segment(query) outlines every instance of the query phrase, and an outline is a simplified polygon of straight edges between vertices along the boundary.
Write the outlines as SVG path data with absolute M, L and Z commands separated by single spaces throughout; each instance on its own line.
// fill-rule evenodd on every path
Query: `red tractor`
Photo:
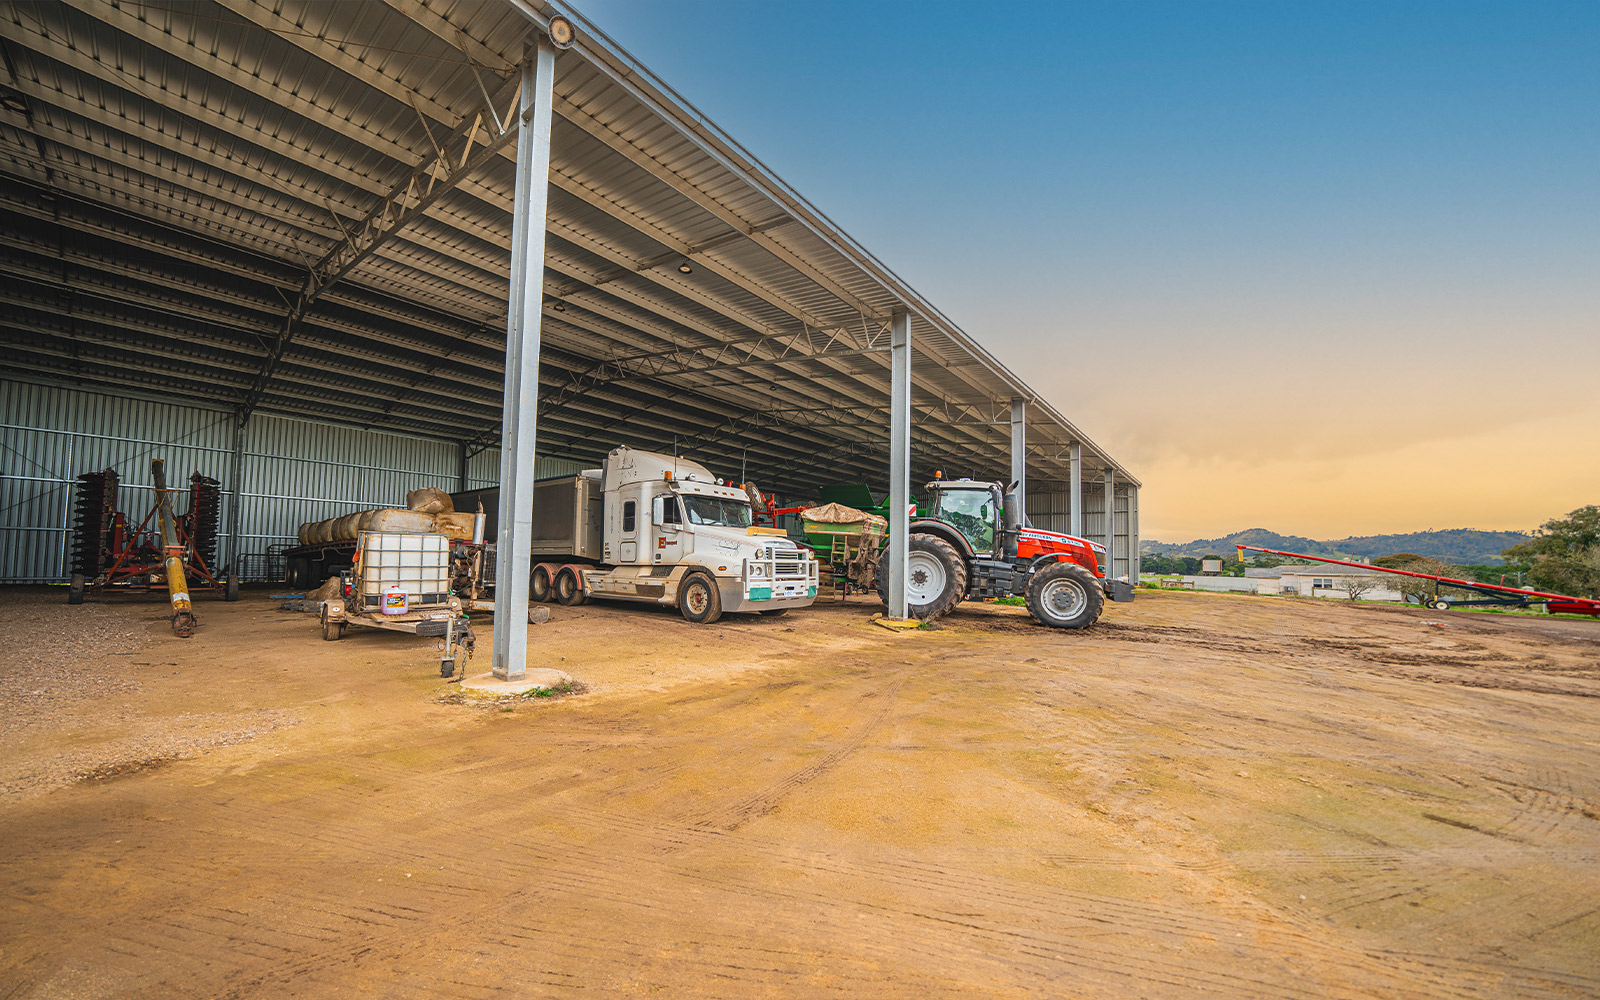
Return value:
M 993 482 L 941 479 L 927 485 L 932 511 L 910 521 L 907 591 L 908 614 L 920 619 L 935 619 L 949 612 L 962 600 L 1022 596 L 1032 616 L 1047 627 L 1085 628 L 1099 618 L 1106 596 L 1115 601 L 1132 601 L 1134 588 L 1125 580 L 1109 579 L 1101 562 L 1106 548 L 1085 539 L 1023 525 L 1015 495 Z M 878 591 L 887 604 L 887 570 L 880 562 L 877 575 Z

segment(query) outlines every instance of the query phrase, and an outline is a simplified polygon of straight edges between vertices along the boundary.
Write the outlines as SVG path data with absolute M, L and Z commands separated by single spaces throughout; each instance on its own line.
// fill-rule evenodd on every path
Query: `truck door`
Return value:
M 623 564 L 633 564 L 638 562 L 638 504 L 635 498 L 627 498 L 622 501 L 621 512 L 619 555 L 619 562 Z
M 680 503 L 675 495 L 667 494 L 655 497 L 652 518 L 655 525 L 656 544 L 652 561 L 656 564 L 669 565 L 681 562 L 685 553 L 685 535 L 683 528 Z

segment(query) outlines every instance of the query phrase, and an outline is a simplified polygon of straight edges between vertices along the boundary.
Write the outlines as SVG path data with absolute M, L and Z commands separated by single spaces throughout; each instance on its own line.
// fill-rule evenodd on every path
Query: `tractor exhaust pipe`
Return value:
M 1020 544 L 1020 527 L 1021 519 L 1018 507 L 1018 497 L 1014 491 L 1004 495 L 1002 555 L 1005 560 L 1014 562 L 1017 558 Z

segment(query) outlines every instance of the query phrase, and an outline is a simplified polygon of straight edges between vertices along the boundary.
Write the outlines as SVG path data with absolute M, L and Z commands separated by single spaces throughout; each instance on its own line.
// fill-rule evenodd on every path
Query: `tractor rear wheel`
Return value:
M 908 539 L 907 612 L 912 617 L 925 620 L 936 619 L 950 612 L 965 597 L 968 583 L 967 564 L 953 546 L 936 536 L 928 534 L 914 534 Z M 878 576 L 878 589 L 880 597 L 888 607 L 888 592 L 887 570 L 880 560 Z
M 1058 628 L 1085 628 L 1097 621 L 1104 606 L 1104 595 L 1099 581 L 1083 567 L 1073 563 L 1055 562 L 1036 572 L 1027 586 L 1026 603 L 1030 614 L 1043 625 Z

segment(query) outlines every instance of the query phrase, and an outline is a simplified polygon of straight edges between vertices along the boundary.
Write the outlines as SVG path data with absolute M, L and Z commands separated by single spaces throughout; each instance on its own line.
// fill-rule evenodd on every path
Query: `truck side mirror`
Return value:
M 657 495 L 652 500 L 652 524 L 658 527 L 664 525 L 664 506 L 665 496 Z

